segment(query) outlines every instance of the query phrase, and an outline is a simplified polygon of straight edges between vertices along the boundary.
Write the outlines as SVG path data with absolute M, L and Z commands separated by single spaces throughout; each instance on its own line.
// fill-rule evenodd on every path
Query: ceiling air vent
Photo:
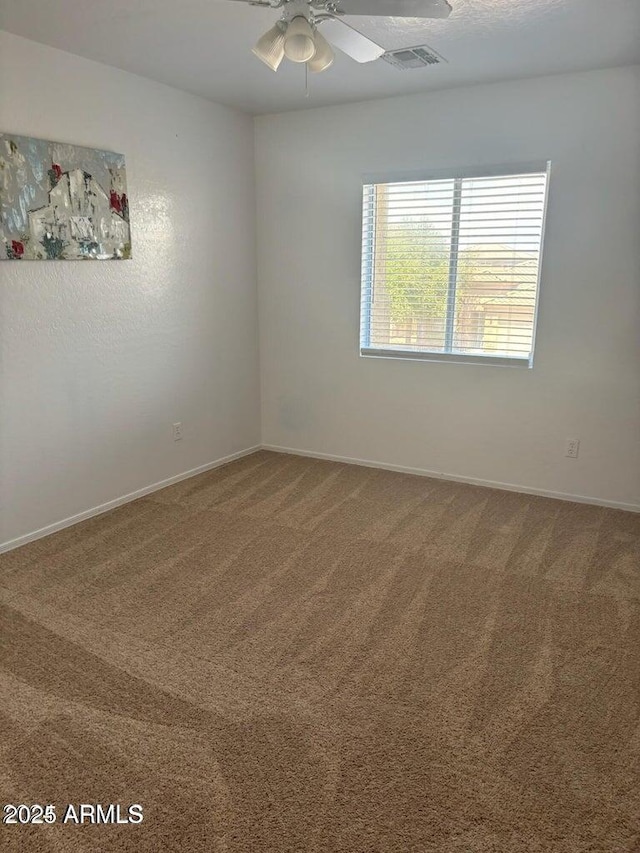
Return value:
M 398 69 L 403 70 L 412 69 L 439 64 L 446 61 L 428 46 L 424 45 L 420 46 L 407 48 L 386 52 L 381 58 Z

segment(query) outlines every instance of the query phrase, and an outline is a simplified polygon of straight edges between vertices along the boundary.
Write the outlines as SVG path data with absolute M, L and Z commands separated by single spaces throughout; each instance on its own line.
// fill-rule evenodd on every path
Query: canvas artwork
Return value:
M 129 213 L 124 156 L 111 152 L 32 138 L 0 133 L 0 259 L 19 261 L 30 260 L 117 260 L 129 258 L 131 253 Z

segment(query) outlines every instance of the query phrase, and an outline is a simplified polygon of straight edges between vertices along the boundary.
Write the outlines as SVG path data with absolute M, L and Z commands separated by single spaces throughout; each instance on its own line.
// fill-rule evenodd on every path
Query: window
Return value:
M 364 185 L 361 322 L 361 355 L 496 363 L 528 366 L 532 365 L 549 164 L 540 168 L 520 169 L 517 173 L 449 176 L 442 178 L 391 183 L 368 183 Z

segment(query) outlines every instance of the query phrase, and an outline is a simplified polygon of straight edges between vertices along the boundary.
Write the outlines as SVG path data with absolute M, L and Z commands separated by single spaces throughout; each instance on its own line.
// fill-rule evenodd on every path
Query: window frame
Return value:
M 536 345 L 547 215 L 550 189 L 551 160 L 490 166 L 451 168 L 438 170 L 389 172 L 362 175 L 362 221 L 359 351 L 360 357 L 435 362 L 442 362 L 525 368 L 533 368 Z M 536 282 L 531 348 L 530 356 L 503 356 L 459 353 L 454 351 L 422 350 L 371 347 L 371 308 L 375 282 L 373 271 L 374 265 L 376 217 L 372 216 L 365 233 L 365 194 L 368 188 L 370 193 L 369 203 L 375 200 L 375 185 L 446 180 L 454 181 L 454 202 L 452 216 L 451 252 L 449 273 L 448 304 L 455 300 L 458 254 L 457 248 L 460 201 L 456 206 L 456 187 L 461 187 L 462 181 L 475 178 L 507 177 L 546 173 L 544 206 L 542 212 L 540 244 Z M 455 312 L 449 308 L 447 312 L 445 341 L 452 343 Z M 369 310 L 365 310 L 365 303 L 369 304 Z

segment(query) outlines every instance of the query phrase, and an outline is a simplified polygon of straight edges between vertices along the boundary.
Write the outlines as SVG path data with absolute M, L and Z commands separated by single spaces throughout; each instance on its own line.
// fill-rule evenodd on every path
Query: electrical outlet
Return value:
M 580 439 L 567 439 L 566 444 L 565 452 L 565 456 L 571 458 L 578 458 L 579 454 L 580 444 Z
M 183 439 L 183 427 L 181 422 L 173 423 L 173 440 L 178 441 Z

